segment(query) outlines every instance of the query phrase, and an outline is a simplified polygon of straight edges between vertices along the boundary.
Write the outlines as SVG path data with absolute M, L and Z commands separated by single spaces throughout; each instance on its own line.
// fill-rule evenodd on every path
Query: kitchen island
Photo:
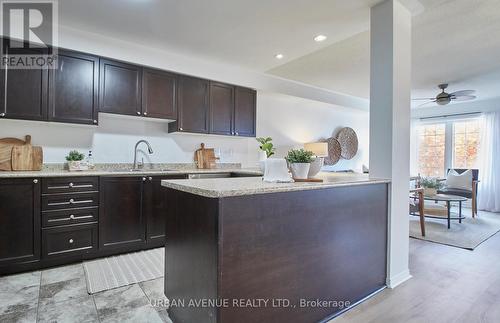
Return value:
M 366 175 L 343 174 L 321 174 L 324 183 L 264 183 L 261 178 L 244 178 L 169 180 L 162 181 L 166 194 L 167 203 L 172 206 L 167 218 L 166 233 L 167 238 L 165 274 L 165 293 L 170 301 L 169 314 L 174 322 L 316 322 L 326 320 L 385 287 L 387 254 L 388 180 L 371 180 Z

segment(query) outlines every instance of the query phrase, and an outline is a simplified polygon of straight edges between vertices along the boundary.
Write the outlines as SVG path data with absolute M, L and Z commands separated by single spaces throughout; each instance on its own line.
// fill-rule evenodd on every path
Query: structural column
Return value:
M 409 242 L 409 213 L 408 208 L 410 153 L 410 101 L 411 79 L 411 14 L 398 0 L 387 0 L 371 8 L 371 34 L 370 107 L 370 177 L 377 178 L 388 178 L 392 181 L 390 193 L 389 210 L 388 272 L 387 285 L 392 288 L 410 278 L 408 266 Z

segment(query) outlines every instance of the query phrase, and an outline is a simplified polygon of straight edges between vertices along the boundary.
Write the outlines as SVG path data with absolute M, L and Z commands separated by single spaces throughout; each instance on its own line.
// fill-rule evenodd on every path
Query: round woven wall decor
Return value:
M 340 160 L 341 154 L 341 146 L 337 139 L 332 137 L 325 140 L 328 144 L 328 155 L 324 160 L 324 164 L 327 165 L 334 165 Z
M 345 127 L 340 130 L 336 137 L 341 147 L 341 157 L 345 159 L 352 159 L 356 154 L 358 150 L 358 139 L 356 134 L 354 130 L 349 127 Z

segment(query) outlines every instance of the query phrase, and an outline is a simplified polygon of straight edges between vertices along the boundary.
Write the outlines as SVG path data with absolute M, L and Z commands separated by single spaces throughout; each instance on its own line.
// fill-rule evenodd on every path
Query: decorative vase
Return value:
M 265 163 L 268 158 L 266 152 L 261 150 L 259 152 L 259 165 L 260 169 L 264 174 L 265 170 Z
M 433 188 L 430 188 L 424 187 L 424 195 L 429 196 L 435 196 L 437 193 L 437 189 Z
M 308 178 L 310 178 L 316 176 L 321 170 L 324 164 L 324 158 L 322 157 L 316 157 L 316 158 L 312 163 L 311 161 L 309 170 L 308 174 Z
M 310 167 L 310 163 L 291 163 L 290 165 L 290 169 L 292 173 L 293 178 L 296 179 L 306 179 L 308 178 L 308 174 Z

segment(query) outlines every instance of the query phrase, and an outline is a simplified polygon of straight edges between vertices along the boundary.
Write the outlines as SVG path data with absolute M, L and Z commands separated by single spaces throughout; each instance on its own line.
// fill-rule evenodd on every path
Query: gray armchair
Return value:
M 472 169 L 472 190 L 468 190 L 452 188 L 448 188 L 446 187 L 438 191 L 439 194 L 444 194 L 460 196 L 466 198 L 471 199 L 472 205 L 472 217 L 475 217 L 477 214 L 477 203 L 478 185 L 479 181 L 478 176 L 479 169 Z M 462 174 L 464 172 L 468 170 L 468 169 L 448 169 L 447 174 L 452 170 L 455 170 L 458 174 Z

